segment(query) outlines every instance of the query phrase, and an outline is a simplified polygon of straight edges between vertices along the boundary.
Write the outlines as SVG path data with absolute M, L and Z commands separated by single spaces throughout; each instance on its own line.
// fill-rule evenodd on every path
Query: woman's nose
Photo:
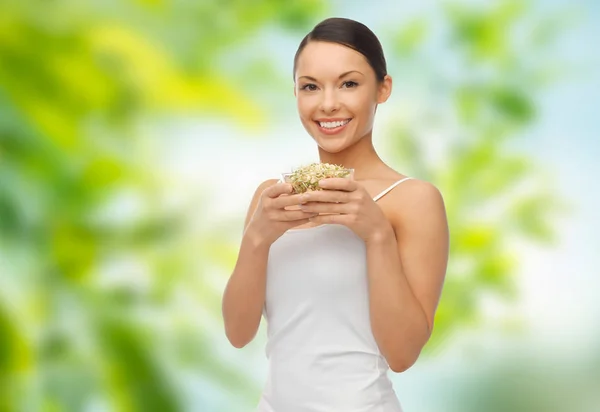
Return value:
M 336 112 L 339 108 L 339 99 L 334 90 L 328 90 L 321 95 L 323 96 L 321 101 L 320 108 L 323 112 L 328 113 Z

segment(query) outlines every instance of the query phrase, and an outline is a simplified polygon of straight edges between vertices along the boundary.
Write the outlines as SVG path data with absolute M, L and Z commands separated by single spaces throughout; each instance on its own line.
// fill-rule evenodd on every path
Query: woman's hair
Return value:
M 336 43 L 349 47 L 362 54 L 366 59 L 374 71 L 378 81 L 382 81 L 387 73 L 386 62 L 381 44 L 377 37 L 368 27 L 361 23 L 350 19 L 342 18 L 328 18 L 318 24 L 304 37 L 299 46 L 294 58 L 293 76 L 295 77 L 297 62 L 299 55 L 309 42 L 314 41 L 320 41 Z

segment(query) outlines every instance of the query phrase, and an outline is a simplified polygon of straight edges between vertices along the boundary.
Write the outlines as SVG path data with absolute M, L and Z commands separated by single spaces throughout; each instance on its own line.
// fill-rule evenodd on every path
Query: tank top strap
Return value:
M 406 177 L 402 179 L 401 179 L 390 186 L 381 192 L 376 196 L 372 199 L 376 202 L 378 200 L 404 181 L 412 179 L 412 177 Z

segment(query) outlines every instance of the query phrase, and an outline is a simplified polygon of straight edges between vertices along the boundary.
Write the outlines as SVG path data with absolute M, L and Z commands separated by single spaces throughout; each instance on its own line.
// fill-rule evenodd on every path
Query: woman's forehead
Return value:
M 325 76 L 329 74 L 336 77 L 345 72 L 356 70 L 364 73 L 370 66 L 363 55 L 349 47 L 340 44 L 328 42 L 314 41 L 308 43 L 299 55 L 297 63 L 297 76 Z

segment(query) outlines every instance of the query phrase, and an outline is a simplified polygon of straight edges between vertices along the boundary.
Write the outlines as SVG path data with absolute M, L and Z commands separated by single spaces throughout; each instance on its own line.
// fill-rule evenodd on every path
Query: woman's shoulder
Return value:
M 374 197 L 379 194 L 386 192 L 386 196 L 382 198 L 383 203 L 388 203 L 388 199 L 392 196 L 391 195 L 404 190 L 403 186 L 408 186 L 410 181 L 410 185 L 414 185 L 418 179 L 409 175 L 401 173 L 389 167 L 387 169 L 376 174 L 372 174 L 369 178 L 363 179 L 360 182 Z
M 432 201 L 441 196 L 441 191 L 434 183 L 411 175 L 395 172 L 395 173 L 381 178 L 383 186 L 387 184 L 397 184 L 397 190 L 392 190 L 387 197 L 394 203 L 400 203 L 404 205 L 417 205 L 421 202 L 426 201 Z
M 389 208 L 389 213 L 388 215 L 394 226 L 402 226 L 408 222 L 417 222 L 426 219 L 434 218 L 435 216 L 445 214 L 445 202 L 441 190 L 433 183 L 429 181 L 414 177 L 407 176 L 398 180 L 406 179 L 387 195 L 387 204 Z
M 380 174 L 372 183 L 376 193 L 380 190 L 384 190 L 393 187 L 380 201 L 383 208 L 388 210 L 387 215 L 393 220 L 401 219 L 416 212 L 425 208 L 436 208 L 443 204 L 443 199 L 441 191 L 434 183 L 410 174 L 401 173 L 389 167 L 385 172 Z

